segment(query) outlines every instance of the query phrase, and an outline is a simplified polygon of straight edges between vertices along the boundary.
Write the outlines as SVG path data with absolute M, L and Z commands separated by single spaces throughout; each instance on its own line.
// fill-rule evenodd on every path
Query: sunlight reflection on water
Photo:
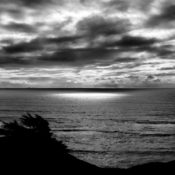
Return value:
M 94 93 L 90 92 L 92 93 L 88 93 L 82 92 L 84 93 L 65 93 L 53 94 L 54 96 L 66 98 L 72 99 L 91 100 L 101 100 L 116 98 L 121 98 L 128 95 L 124 94 L 118 93 Z

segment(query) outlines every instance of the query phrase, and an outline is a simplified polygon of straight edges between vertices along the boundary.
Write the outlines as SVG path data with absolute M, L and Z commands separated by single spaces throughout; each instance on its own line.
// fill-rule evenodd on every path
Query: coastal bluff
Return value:
M 51 174 L 82 174 L 86 173 L 113 174 L 119 175 L 122 174 L 126 175 L 135 174 L 144 174 L 142 173 L 150 174 L 153 172 L 160 172 L 163 174 L 174 174 L 175 170 L 175 161 L 164 163 L 151 163 L 140 165 L 130 168 L 126 169 L 112 168 L 100 168 L 94 165 L 90 164 L 78 159 L 73 156 L 69 154 L 69 150 L 62 142 L 57 140 L 49 127 L 49 122 L 38 115 L 33 116 L 30 114 L 26 114 L 21 117 L 18 121 L 13 121 L 8 123 L 4 122 L 3 123 L 0 129 L 0 169 L 3 174 L 13 173 L 22 174 L 40 174 L 44 173 Z

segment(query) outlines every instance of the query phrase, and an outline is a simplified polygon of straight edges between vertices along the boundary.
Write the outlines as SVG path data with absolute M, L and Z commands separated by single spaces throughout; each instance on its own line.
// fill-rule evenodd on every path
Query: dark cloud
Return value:
M 42 45 L 36 41 L 34 43 L 34 41 L 30 43 L 22 43 L 6 47 L 5 46 L 3 51 L 4 53 L 5 54 L 0 56 L 0 65 L 3 66 L 8 65 L 15 66 L 19 65 L 19 67 L 32 66 L 39 66 L 48 65 L 46 66 L 53 65 L 62 65 L 75 66 L 77 67 L 86 65 L 90 64 L 94 64 L 100 62 L 104 60 L 106 61 L 112 59 L 118 54 L 116 50 L 114 50 L 103 48 L 95 48 L 75 49 L 59 49 L 53 53 L 49 53 L 45 52 L 39 56 L 29 56 L 31 57 L 25 56 L 18 56 L 18 54 L 24 53 L 28 53 L 37 51 L 41 50 Z
M 154 1 L 152 0 L 111 0 L 103 3 L 104 7 L 108 13 L 114 13 L 115 11 L 119 11 L 124 12 L 129 10 L 130 8 L 133 9 L 133 8 L 141 11 L 148 11 L 150 9 L 151 3 Z
M 40 40 L 35 39 L 37 40 L 33 40 L 30 42 L 24 42 L 16 44 L 14 44 L 4 47 L 3 50 L 6 54 L 12 54 L 23 53 L 28 52 L 28 53 L 36 51 L 42 50 L 42 46 L 40 42 Z
M 84 38 L 81 36 L 75 35 L 73 36 L 65 36 L 61 37 L 49 38 L 45 39 L 45 42 L 48 43 L 56 44 L 71 43 L 77 43 L 80 39 Z
M 122 38 L 116 41 L 106 41 L 101 43 L 101 46 L 104 47 L 111 47 L 109 48 L 116 47 L 125 49 L 129 50 L 127 49 L 133 49 L 131 50 L 135 49 L 135 51 L 141 50 L 150 51 L 154 50 L 153 45 L 158 42 L 160 42 L 156 39 L 152 38 L 148 38 L 136 36 L 124 35 Z
M 87 48 L 85 49 L 63 49 L 58 51 L 53 54 L 45 56 L 39 58 L 40 61 L 46 61 L 51 63 L 55 62 L 59 63 L 79 66 L 81 65 L 92 64 L 101 60 L 110 59 L 114 56 L 116 52 L 115 50 L 111 50 L 103 48 Z
M 126 11 L 130 6 L 130 5 L 127 0 L 116 0 L 118 1 L 114 0 L 110 0 L 112 1 L 106 2 L 104 3 L 104 7 L 106 7 L 107 11 L 116 10 L 122 11 Z
M 52 65 L 57 64 L 73 66 L 79 66 L 98 63 L 100 64 L 104 62 L 104 60 L 106 65 L 110 62 L 115 63 L 129 63 L 133 62 L 133 63 L 137 62 L 137 58 L 133 57 L 134 56 L 128 57 L 121 57 L 121 53 L 128 51 L 138 50 L 136 49 L 141 47 L 146 46 L 152 45 L 156 41 L 153 39 L 148 39 L 140 37 L 136 37 L 126 36 L 120 40 L 114 43 L 106 45 L 101 45 L 100 47 L 78 48 L 74 49 L 72 48 L 68 48 L 68 43 L 73 43 L 77 42 L 82 39 L 82 36 L 74 35 L 76 36 L 69 36 L 53 38 L 41 38 L 35 39 L 30 42 L 24 42 L 16 44 L 11 44 L 8 46 L 4 47 L 2 51 L 3 51 L 6 56 L 9 56 L 9 61 L 1 60 L 1 65 L 4 64 L 14 63 L 15 59 L 17 64 L 21 65 L 24 64 L 24 66 L 29 65 Z M 33 56 L 31 55 L 30 59 L 23 59 L 20 57 L 18 57 L 11 59 L 10 55 L 14 56 L 19 54 L 35 52 L 39 50 L 40 56 Z M 52 52 L 47 51 L 47 46 L 55 44 L 55 48 L 52 48 Z M 118 49 L 111 49 L 117 45 Z M 63 45 L 65 47 L 59 47 Z
M 115 43 L 119 46 L 122 47 L 140 47 L 144 46 L 151 45 L 157 42 L 157 40 L 155 39 L 149 39 L 141 37 L 133 36 L 124 36 L 122 39 Z
M 155 75 L 158 77 L 175 77 L 175 73 L 173 72 L 169 72 L 171 73 L 159 73 Z
M 26 52 L 31 53 L 29 52 L 41 51 L 45 48 L 50 45 L 52 46 L 55 45 L 56 47 L 57 48 L 53 49 L 55 51 L 61 47 L 61 48 L 63 47 L 68 48 L 69 43 L 74 44 L 75 44 L 83 37 L 79 36 L 65 36 L 61 37 L 45 38 L 37 38 L 28 42 L 22 42 L 17 44 L 13 44 L 13 41 L 9 40 L 4 40 L 1 42 L 8 44 L 8 46 L 3 47 L 3 51 L 8 54 L 24 53 Z
M 158 76 L 152 75 L 147 75 L 146 79 L 143 81 L 143 84 L 147 86 L 147 87 L 150 86 L 156 86 L 156 83 L 158 86 L 161 82 L 162 81 L 158 78 L 156 77 Z
M 158 56 L 161 58 L 168 59 L 174 59 L 174 56 L 173 56 L 175 53 L 174 51 L 167 48 L 165 48 L 162 46 L 163 47 L 155 48 L 156 49 L 152 51 L 156 51 L 155 52 L 157 55 Z
M 8 6 L 9 5 L 3 6 L 1 3 L 3 2 L 0 1 L 0 17 L 3 13 L 4 14 L 11 16 L 13 18 L 15 18 L 20 19 L 24 17 L 24 13 L 25 13 L 23 8 L 15 7 L 10 5 Z
M 30 0 L 16 0 L 20 2 L 26 6 L 34 6 L 38 5 L 47 4 L 52 2 L 52 0 L 32 0 L 34 1 Z
M 145 76 L 139 75 L 130 75 L 126 78 L 130 79 L 132 85 L 138 87 L 136 86 L 140 87 L 141 84 L 142 87 L 159 87 L 159 86 L 161 82 L 161 80 L 156 76 L 151 74 L 149 75 L 143 75 Z M 137 83 L 140 83 L 140 86 L 139 84 Z
M 14 1 L 10 0 L 1 0 L 0 3 L 1 4 L 15 4 L 16 5 L 17 4 L 23 6 L 30 7 L 34 7 L 43 5 L 52 3 L 54 1 L 50 0 L 32 0 L 34 1 L 30 0 L 12 0 Z
M 137 62 L 138 59 L 133 57 L 120 57 L 120 52 L 117 52 L 119 51 L 114 49 L 100 48 L 87 48 L 85 49 L 63 49 L 58 51 L 53 54 L 46 56 L 41 56 L 41 57 L 37 59 L 43 63 L 44 61 L 46 65 L 47 64 L 59 64 L 76 66 L 77 67 L 91 64 L 106 65 L 109 63 L 113 64 L 118 63 L 118 64 L 123 63 L 133 63 Z
M 162 70 L 166 70 L 164 71 L 171 70 L 175 70 L 175 66 L 171 67 L 164 67 L 159 69 Z
M 147 80 L 154 80 L 155 77 L 152 75 L 148 75 L 147 78 Z
M 156 15 L 154 15 L 148 20 L 147 25 L 149 27 L 160 27 L 160 26 L 164 27 L 169 27 L 169 25 L 167 26 L 167 24 L 175 21 L 175 5 L 169 5 L 167 6 L 163 6 L 162 11 L 160 14 Z
M 31 34 L 33 33 L 37 33 L 37 28 L 36 28 L 33 26 L 28 24 L 20 23 L 13 22 L 5 25 L 1 25 L 1 29 L 2 28 L 8 31 L 23 33 L 27 33 Z
M 158 46 L 152 46 L 145 48 L 148 52 L 155 54 L 158 58 L 165 59 L 174 59 L 174 55 L 175 55 L 174 49 L 172 45 L 161 45 L 161 41 Z
M 5 40 L 1 40 L 1 44 L 10 45 L 14 44 L 14 40 L 12 39 L 3 39 Z
M 121 57 L 117 58 L 114 60 L 113 59 L 113 63 L 125 63 L 134 62 L 138 60 L 137 58 L 129 57 L 124 57 L 120 58 Z
M 21 57 L 11 56 L 0 56 L 0 67 L 10 67 L 8 66 L 13 67 L 23 67 L 29 65 L 31 65 L 32 61 L 33 60 L 28 60 Z
M 135 0 L 135 4 L 134 2 L 133 7 L 138 6 L 136 8 L 140 10 L 145 12 L 149 11 L 149 8 L 150 10 L 152 3 L 155 1 L 153 0 Z
M 34 14 L 36 18 L 38 18 L 37 17 L 36 13 L 41 14 L 45 8 L 50 8 L 48 7 L 54 6 L 55 2 L 60 5 L 61 5 L 62 0 L 56 1 L 58 0 L 0 0 L 0 18 L 2 14 L 3 15 L 9 16 L 13 19 L 17 20 L 21 19 L 25 20 L 25 17 L 29 15 L 30 14 L 26 12 L 28 12 L 27 9 L 32 9 L 32 12 L 31 10 L 30 15 Z
M 82 20 L 77 24 L 77 29 L 80 34 L 83 34 L 88 37 L 92 38 L 100 36 L 107 36 L 120 34 L 125 33 L 128 29 L 129 24 L 124 20 L 106 18 L 99 16 L 91 16 L 93 17 L 89 17 Z

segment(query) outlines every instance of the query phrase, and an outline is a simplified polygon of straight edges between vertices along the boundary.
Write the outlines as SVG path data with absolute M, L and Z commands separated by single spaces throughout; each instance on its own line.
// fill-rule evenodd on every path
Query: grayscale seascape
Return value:
M 67 174 L 83 174 L 132 175 L 150 174 L 157 172 L 169 175 L 169 172 L 175 173 L 175 0 L 0 0 L 0 152 L 0 166 L 1 174 L 39 174 Z

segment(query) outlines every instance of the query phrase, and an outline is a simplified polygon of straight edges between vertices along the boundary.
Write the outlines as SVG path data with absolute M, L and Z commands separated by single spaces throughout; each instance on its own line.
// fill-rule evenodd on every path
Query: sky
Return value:
M 0 0 L 0 88 L 67 88 L 119 88 L 142 87 L 175 87 L 175 0 L 37 0 L 33 1 L 29 0 Z

